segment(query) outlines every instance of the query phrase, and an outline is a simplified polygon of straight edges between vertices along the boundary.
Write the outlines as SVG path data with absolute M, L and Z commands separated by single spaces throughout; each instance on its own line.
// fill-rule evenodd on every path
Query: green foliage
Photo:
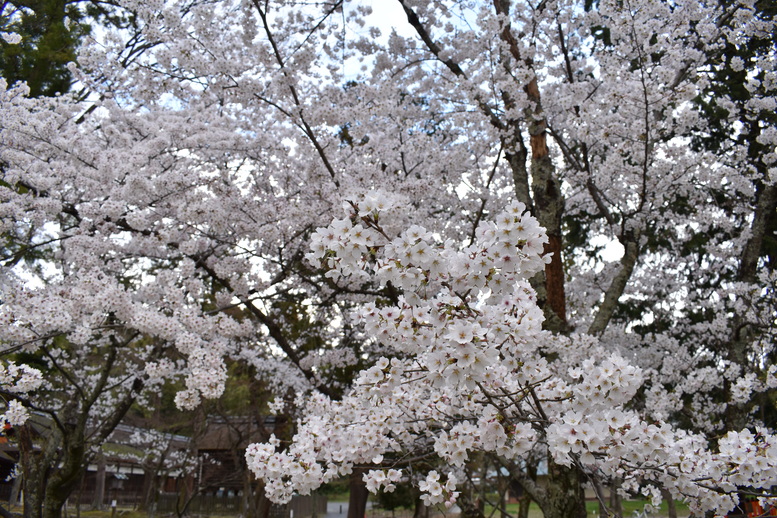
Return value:
M 68 63 L 75 60 L 77 47 L 82 38 L 89 32 L 89 27 L 85 22 L 85 13 L 79 8 L 78 3 L 64 0 L 24 0 L 5 3 L 0 20 L 0 27 L 4 31 L 18 34 L 23 38 L 19 44 L 10 44 L 4 40 L 0 40 L 0 72 L 9 84 L 26 80 L 32 96 L 51 96 L 67 92 L 72 85 L 72 77 L 67 67 Z

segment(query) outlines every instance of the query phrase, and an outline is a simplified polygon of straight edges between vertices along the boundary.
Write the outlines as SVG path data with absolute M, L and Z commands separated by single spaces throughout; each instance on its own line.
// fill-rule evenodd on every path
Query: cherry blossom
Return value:
M 425 487 L 425 501 L 452 504 L 469 460 L 482 454 L 505 463 L 505 470 L 554 518 L 573 516 L 575 510 L 553 508 L 555 489 L 590 480 L 656 499 L 662 490 L 688 501 L 694 510 L 728 511 L 744 486 L 768 500 L 773 473 L 776 278 L 771 243 L 775 205 L 777 60 L 768 42 L 775 23 L 757 2 L 570 1 L 392 2 L 402 24 L 388 29 L 366 2 L 120 1 L 111 4 L 133 22 L 125 27 L 104 27 L 87 38 L 70 68 L 79 93 L 32 99 L 25 84 L 0 81 L 0 339 L 10 355 L 19 351 L 42 360 L 50 372 L 37 390 L 2 386 L 7 402 L 25 401 L 56 414 L 81 399 L 86 423 L 109 423 L 134 401 L 145 402 L 167 382 L 181 387 L 176 403 L 189 409 L 224 392 L 228 361 L 243 362 L 274 392 L 273 411 L 299 413 L 295 439 L 251 446 L 247 456 L 273 498 L 280 501 L 356 470 L 365 471 L 370 489 L 385 490 L 401 479 Z M 525 466 L 541 458 L 552 464 L 547 488 L 533 484 Z M 19 38 L 0 26 L 5 41 Z M 435 459 L 422 469 L 414 458 Z

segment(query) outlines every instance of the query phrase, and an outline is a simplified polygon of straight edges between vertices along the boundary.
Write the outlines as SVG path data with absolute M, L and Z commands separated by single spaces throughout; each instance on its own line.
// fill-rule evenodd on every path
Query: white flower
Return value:
M 0 32 L 0 36 L 9 44 L 13 45 L 18 44 L 22 41 L 22 37 L 19 33 Z
M 462 344 L 470 343 L 473 339 L 474 335 L 473 330 L 473 325 L 465 321 L 457 320 L 452 325 L 448 326 L 446 334 L 444 335 L 446 339 Z
M 11 400 L 8 405 L 2 419 L 3 419 L 12 426 L 19 426 L 25 423 L 29 416 L 27 409 L 17 400 Z

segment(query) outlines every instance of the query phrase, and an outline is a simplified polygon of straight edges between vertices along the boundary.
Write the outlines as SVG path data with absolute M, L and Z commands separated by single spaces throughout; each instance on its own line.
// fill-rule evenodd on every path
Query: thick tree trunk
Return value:
M 61 447 L 58 457 L 59 461 L 48 461 L 47 467 L 52 466 L 56 467 L 45 480 L 42 486 L 44 491 L 43 496 L 42 518 L 61 518 L 66 501 L 73 492 L 83 477 L 91 457 L 86 455 L 85 434 L 85 419 L 79 421 L 74 425 L 67 427 L 67 432 L 60 440 Z
M 586 510 L 582 476 L 580 472 L 574 467 L 569 468 L 555 463 L 549 459 L 549 480 L 545 497 L 539 503 L 545 518 L 586 518 L 587 514 Z
M 364 469 L 355 468 L 351 476 L 349 487 L 350 487 L 349 504 L 347 518 L 364 518 L 366 514 L 366 506 L 369 494 L 364 481 L 363 482 Z
M 53 484 L 46 484 L 41 518 L 62 518 L 63 510 L 68 498 L 73 491 L 75 484 L 68 482 L 60 482 Z
M 67 500 L 82 480 L 91 457 L 87 455 L 84 433 L 85 420 L 67 428 L 65 435 L 57 428 L 47 429 L 45 437 L 38 446 L 33 447 L 31 433 L 25 430 L 20 435 L 20 447 L 24 477 L 24 518 L 61 518 L 64 506 Z
M 36 464 L 35 468 L 25 469 L 25 478 L 23 490 L 24 499 L 23 504 L 23 512 L 24 518 L 40 518 L 42 514 L 44 488 L 43 485 L 43 474 L 39 472 L 39 468 Z
M 568 333 L 566 310 L 564 268 L 561 254 L 563 247 L 561 223 L 564 207 L 564 200 L 553 162 L 549 153 L 547 142 L 547 123 L 542 113 L 541 96 L 536 77 L 525 86 L 529 99 L 535 103 L 534 109 L 528 111 L 531 157 L 530 167 L 532 182 L 531 186 L 536 217 L 541 225 L 546 229 L 549 240 L 545 247 L 545 254 L 551 254 L 551 262 L 545 267 L 545 277 L 544 290 L 538 293 L 538 302 L 542 307 L 546 318 L 545 327 L 553 332 Z
M 459 497 L 458 504 L 461 509 L 461 518 L 484 518 L 484 507 L 483 502 L 480 496 L 466 495 L 463 494 Z
M 41 517 L 44 518 L 62 518 L 62 511 L 68 496 L 62 497 L 62 491 L 57 491 L 47 490 L 43 500 L 43 505 Z

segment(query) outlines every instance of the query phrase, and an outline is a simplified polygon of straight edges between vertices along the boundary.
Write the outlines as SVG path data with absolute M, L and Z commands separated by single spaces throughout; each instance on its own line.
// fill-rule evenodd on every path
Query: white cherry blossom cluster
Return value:
M 385 468 L 396 469 L 395 477 L 401 477 L 401 456 L 432 452 L 451 469 L 463 466 L 474 451 L 491 452 L 516 461 L 534 449 L 545 447 L 556 463 L 623 479 L 624 487 L 659 499 L 657 486 L 641 485 L 650 480 L 690 503 L 693 510 L 725 512 L 734 505 L 738 485 L 769 488 L 777 478 L 777 451 L 769 446 L 776 438 L 764 431 L 756 439 L 747 433 L 726 435 L 717 452 L 709 449 L 704 437 L 676 429 L 666 422 L 648 422 L 627 407 L 644 382 L 645 374 L 617 353 L 605 353 L 593 337 L 557 338 L 541 330 L 542 319 L 525 278 L 544 266 L 542 247 L 544 232 L 519 204 L 510 205 L 492 222 L 483 222 L 474 243 L 457 251 L 452 242 L 438 242 L 433 233 L 415 225 L 392 240 L 385 231 L 382 210 L 360 211 L 359 201 L 346 205 L 349 215 L 316 232 L 310 258 L 335 271 L 344 279 L 350 275 L 371 276 L 397 291 L 394 303 L 366 303 L 358 311 L 366 334 L 385 355 L 360 374 L 351 392 L 338 402 L 319 395 L 306 402 L 303 422 L 289 447 L 277 452 L 278 442 L 252 446 L 247 454 L 248 465 L 267 485 L 269 498 L 286 501 L 294 491 L 305 492 L 363 465 L 381 465 L 364 476 L 371 491 L 392 488 Z M 419 487 L 427 505 L 455 502 L 455 474 L 443 485 L 437 472 L 430 472 Z M 544 353 L 575 346 L 587 349 L 549 364 Z
M 41 372 L 38 370 L 23 364 L 19 366 L 12 361 L 7 363 L 0 363 L 0 387 L 5 391 L 17 394 L 30 392 L 39 388 L 44 382 Z
M 25 394 L 33 391 L 39 388 L 44 382 L 41 372 L 26 365 L 18 365 L 13 362 L 0 363 L 0 390 L 10 395 L 19 394 Z M 5 408 L 0 416 L 0 423 L 6 423 L 11 426 L 21 426 L 29 417 L 29 413 L 26 407 L 17 399 L 5 400 Z
M 440 474 L 433 469 L 419 485 L 422 494 L 421 498 L 425 505 L 432 506 L 437 504 L 444 503 L 447 508 L 451 508 L 457 499 L 459 492 L 455 491 L 457 480 L 453 473 L 449 473 L 444 484 L 440 484 Z
M 308 494 L 327 481 L 321 467 L 317 462 L 315 454 L 311 451 L 305 453 L 304 448 L 295 448 L 293 453 L 275 451 L 279 442 L 273 434 L 267 444 L 253 444 L 248 447 L 245 454 L 247 462 L 256 476 L 266 481 L 266 493 L 273 500 L 279 502 L 288 502 L 296 491 L 301 494 Z
M 399 238 L 383 245 L 382 260 L 373 262 L 374 249 L 385 233 L 380 220 L 381 213 L 385 214 L 393 197 L 381 192 L 369 196 L 357 205 L 345 205 L 351 213 L 348 218 L 335 220 L 329 227 L 318 229 L 311 240 L 312 252 L 306 255 L 311 262 L 322 262 L 331 272 L 364 275 L 372 271 L 383 284 L 390 282 L 406 291 L 414 291 L 431 285 L 435 287 L 445 283 L 451 292 L 463 286 L 483 288 L 488 283 L 494 297 L 510 292 L 514 281 L 524 279 L 542 268 L 549 258 L 542 258 L 543 246 L 547 239 L 536 219 L 529 217 L 524 204 L 515 202 L 509 206 L 497 221 L 478 227 L 478 242 L 462 250 L 453 250 L 451 241 L 442 246 L 434 242 L 434 234 L 415 224 L 401 234 Z M 442 269 L 453 264 L 457 269 Z
M 385 243 L 380 210 L 369 204 L 366 210 L 360 204 L 351 206 L 351 217 L 337 220 L 329 228 L 317 230 L 312 241 L 313 252 L 307 258 L 323 264 L 339 276 L 345 272 L 368 276 L 371 272 L 382 285 L 402 289 L 399 305 L 380 308 L 368 303 L 359 313 L 367 333 L 399 351 L 413 352 L 431 342 L 434 346 L 424 358 L 425 367 L 434 374 L 435 383 L 472 383 L 486 373 L 485 367 L 493 363 L 500 351 L 522 346 L 518 342 L 541 331 L 542 314 L 533 302 L 533 291 L 524 280 L 543 268 L 547 259 L 541 255 L 546 238 L 541 228 L 520 203 L 510 204 L 494 223 L 487 223 L 478 228 L 478 241 L 461 250 L 454 249 L 452 242 L 436 243 L 432 233 L 417 225 L 412 226 L 392 241 Z
M 223 393 L 227 375 L 226 368 L 223 358 L 216 351 L 224 348 L 214 344 L 213 349 L 202 347 L 187 352 L 188 364 L 186 381 L 186 389 L 177 393 L 175 397 L 175 404 L 181 408 L 189 410 L 193 409 L 199 405 L 202 397 L 209 398 L 216 398 Z
M 335 221 L 331 227 L 317 231 L 309 258 L 327 263 L 329 267 L 343 272 L 348 268 L 376 275 L 383 284 L 403 287 L 397 306 L 378 307 L 369 303 L 358 312 L 366 330 L 384 346 L 405 353 L 416 352 L 413 360 L 381 358 L 358 378 L 354 392 L 338 403 L 319 397 L 308 405 L 308 420 L 290 448 L 278 453 L 270 445 L 256 446 L 248 454 L 249 464 L 260 477 L 267 478 L 268 496 L 283 500 L 294 491 L 310 491 L 310 483 L 349 472 L 357 462 L 381 463 L 401 446 L 400 438 L 412 443 L 413 434 L 435 433 L 438 437 L 428 446 L 453 465 L 463 465 L 470 452 L 488 450 L 515 457 L 529 450 L 537 438 L 528 422 L 511 423 L 488 401 L 486 392 L 506 386 L 501 382 L 509 369 L 500 364 L 500 354 L 511 358 L 513 367 L 519 364 L 512 355 L 527 345 L 528 338 L 540 332 L 541 315 L 533 305 L 531 288 L 522 280 L 545 265 L 541 256 L 544 233 L 519 203 L 509 206 L 495 224 L 484 224 L 476 244 L 458 251 L 450 243 L 436 243 L 433 234 L 416 225 L 389 242 L 381 221 L 386 212 L 377 208 L 362 209 L 362 202 L 348 206 L 351 217 Z M 443 488 L 432 475 L 423 485 L 427 502 L 442 502 Z M 458 386 L 480 394 L 467 402 L 455 394 Z M 453 413 L 462 420 L 448 429 L 434 430 Z M 451 476 L 446 484 L 445 497 L 455 501 L 455 477 Z M 287 474 L 303 466 L 308 467 L 302 483 Z M 416 427 L 411 433 L 404 428 L 411 415 Z M 377 475 L 372 475 L 368 486 L 378 489 Z M 323 472 L 313 461 L 331 462 Z M 368 399 L 375 406 L 365 408 L 359 397 Z M 315 418 L 325 411 L 330 418 Z M 446 268 L 452 262 L 460 269 Z
M 370 470 L 363 476 L 367 489 L 372 493 L 376 493 L 382 489 L 384 492 L 393 492 L 396 488 L 396 483 L 402 481 L 402 472 L 395 469 L 390 469 L 386 470 Z
M 7 403 L 5 408 L 0 416 L 0 422 L 12 427 L 19 426 L 25 423 L 30 418 L 28 409 L 18 400 L 9 400 Z

